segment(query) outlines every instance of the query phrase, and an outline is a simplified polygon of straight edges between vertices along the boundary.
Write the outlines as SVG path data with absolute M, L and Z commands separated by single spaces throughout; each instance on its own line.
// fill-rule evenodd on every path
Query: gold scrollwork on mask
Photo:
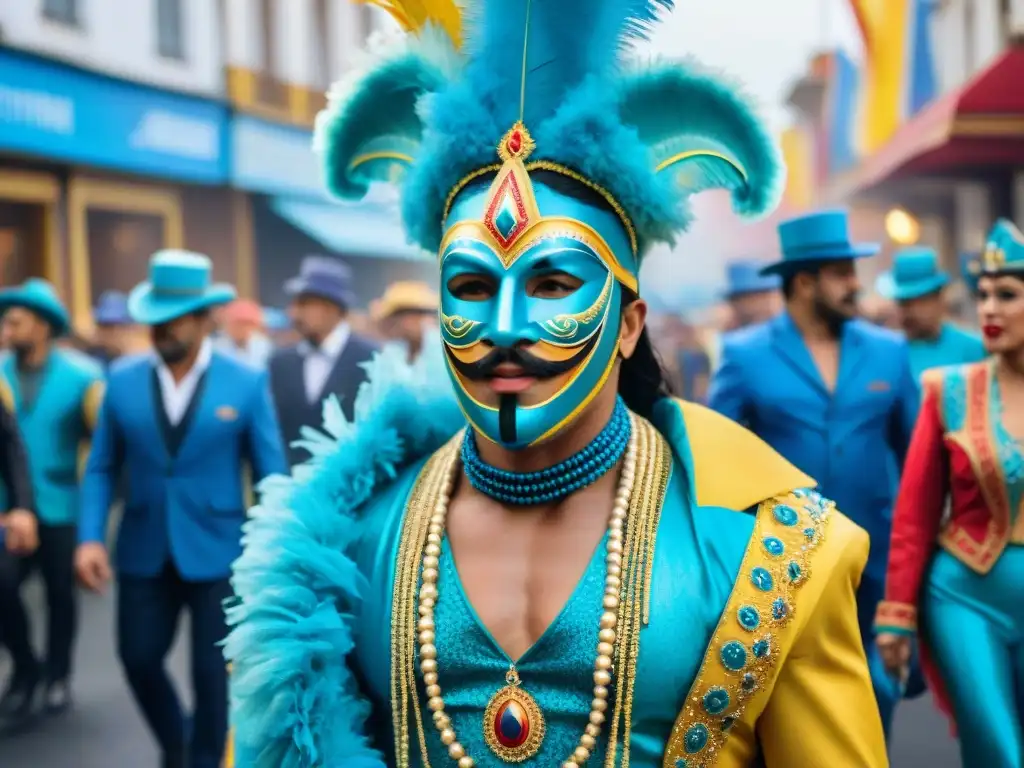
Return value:
M 442 322 L 445 329 L 452 338 L 457 339 L 461 339 L 468 335 L 472 329 L 480 324 L 479 321 L 469 319 L 456 315 L 451 316 L 442 314 Z
M 613 283 L 613 275 L 609 273 L 601 293 L 593 305 L 580 313 L 570 314 L 560 314 L 543 322 L 543 327 L 553 335 L 562 339 L 571 337 L 577 333 L 579 326 L 594 321 L 603 310 L 610 296 Z

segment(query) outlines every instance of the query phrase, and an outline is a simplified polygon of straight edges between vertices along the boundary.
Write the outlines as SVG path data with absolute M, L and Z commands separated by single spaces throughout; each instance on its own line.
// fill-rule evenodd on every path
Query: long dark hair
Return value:
M 623 358 L 620 368 L 618 391 L 629 409 L 641 416 L 650 419 L 657 401 L 673 395 L 659 357 L 651 341 L 647 327 L 642 330 L 633 354 L 628 358 Z M 623 287 L 622 305 L 624 309 L 639 297 Z

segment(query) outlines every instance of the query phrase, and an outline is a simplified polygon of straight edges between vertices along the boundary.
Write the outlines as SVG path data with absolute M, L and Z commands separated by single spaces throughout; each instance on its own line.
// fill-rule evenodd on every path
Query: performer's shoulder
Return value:
M 666 398 L 655 405 L 654 418 L 656 426 L 673 447 L 677 455 L 689 455 L 692 467 L 694 491 L 698 505 L 708 507 L 719 507 L 741 511 L 748 510 L 766 499 L 801 488 L 815 486 L 815 481 L 792 464 L 754 433 L 728 418 L 707 407 L 674 398 Z

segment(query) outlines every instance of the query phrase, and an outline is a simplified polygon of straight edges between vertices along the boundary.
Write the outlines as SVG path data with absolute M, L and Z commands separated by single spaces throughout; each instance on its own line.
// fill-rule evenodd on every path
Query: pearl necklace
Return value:
M 617 634 L 625 529 L 636 474 L 638 423 L 630 413 L 631 434 L 608 527 L 605 585 L 598 643 L 593 675 L 594 687 L 588 722 L 575 750 L 562 764 L 562 768 L 573 768 L 585 764 L 596 746 L 609 704 L 609 688 L 613 679 L 613 663 Z M 450 717 L 446 713 L 442 690 L 439 682 L 434 614 L 438 596 L 439 558 L 455 471 L 447 479 L 430 518 L 422 560 L 422 585 L 419 591 L 417 624 L 420 666 L 428 700 L 428 707 L 433 713 L 433 722 L 450 757 L 461 768 L 474 768 L 476 762 L 459 742 Z M 506 680 L 511 684 L 519 685 L 514 663 Z

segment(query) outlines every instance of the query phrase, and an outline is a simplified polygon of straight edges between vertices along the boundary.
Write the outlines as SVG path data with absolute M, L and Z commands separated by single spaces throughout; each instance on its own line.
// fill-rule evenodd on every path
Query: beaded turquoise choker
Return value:
M 540 471 L 519 473 L 499 469 L 486 464 L 478 453 L 475 435 L 471 430 L 467 430 L 461 449 L 461 458 L 467 478 L 475 489 L 503 503 L 520 506 L 532 506 L 560 501 L 575 492 L 594 483 L 616 465 L 626 452 L 631 432 L 629 413 L 623 401 L 619 398 L 609 422 L 588 446 L 559 464 Z

